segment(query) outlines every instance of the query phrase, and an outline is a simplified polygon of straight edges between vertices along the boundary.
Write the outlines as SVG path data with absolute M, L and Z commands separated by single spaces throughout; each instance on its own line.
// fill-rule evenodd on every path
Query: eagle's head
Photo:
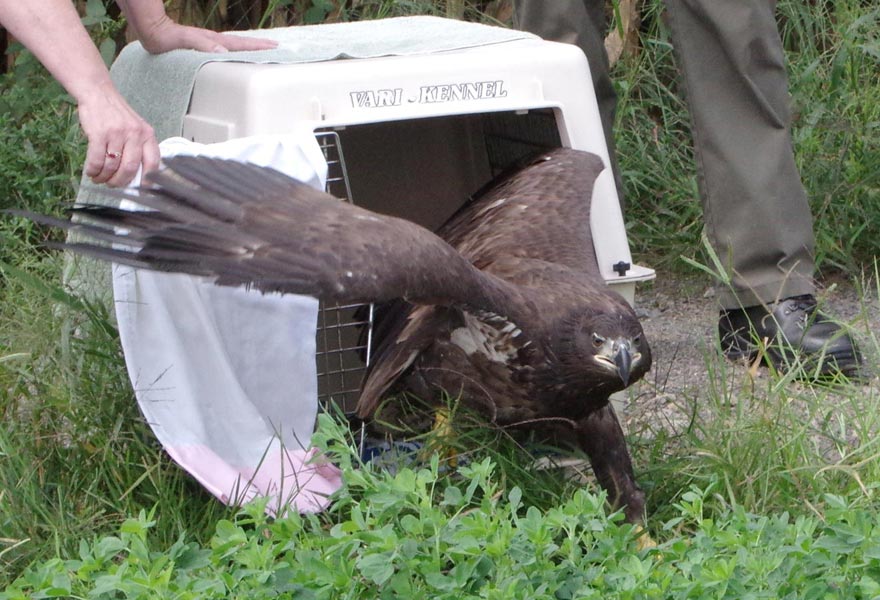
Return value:
M 604 397 L 627 387 L 644 376 L 651 366 L 651 352 L 640 323 L 631 310 L 580 314 L 569 322 L 571 327 L 562 338 L 556 354 L 565 373 L 565 380 L 575 388 L 572 392 L 598 397 Z
M 578 343 L 582 353 L 593 364 L 606 371 L 610 379 L 619 379 L 624 388 L 641 378 L 649 369 L 651 362 L 651 354 L 642 327 L 637 319 L 627 314 L 600 315 L 591 319 L 585 319 L 582 327 L 577 333 Z

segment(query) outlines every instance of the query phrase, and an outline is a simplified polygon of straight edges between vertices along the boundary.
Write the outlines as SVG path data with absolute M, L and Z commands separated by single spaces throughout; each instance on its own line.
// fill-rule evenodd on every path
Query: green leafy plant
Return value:
M 604 499 L 582 489 L 547 511 L 524 505 L 519 487 L 501 490 L 493 462 L 489 458 L 460 469 L 457 478 L 441 479 L 436 458 L 425 469 L 402 468 L 394 474 L 358 468 L 343 460 L 347 487 L 328 516 L 295 515 L 269 520 L 258 502 L 229 520 L 218 521 L 210 538 L 203 545 L 183 535 L 165 547 L 154 544 L 148 532 L 156 526 L 156 514 L 143 512 L 123 523 L 114 534 L 82 542 L 73 558 L 49 560 L 26 569 L 0 597 L 5 600 L 66 596 L 101 598 L 276 598 L 539 598 L 872 598 L 880 588 L 880 534 L 872 512 L 852 508 L 842 496 L 826 496 L 824 517 L 758 516 L 740 508 L 709 512 L 705 506 L 715 484 L 686 490 L 662 530 L 678 533 L 654 549 L 637 550 L 637 530 L 606 514 Z M 325 418 L 320 425 L 328 440 L 341 430 Z

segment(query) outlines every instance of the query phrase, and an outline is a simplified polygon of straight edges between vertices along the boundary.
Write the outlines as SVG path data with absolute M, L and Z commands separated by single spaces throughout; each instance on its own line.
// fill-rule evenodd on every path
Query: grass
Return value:
M 49 233 L 16 218 L 0 220 L 0 585 L 9 598 L 46 596 L 111 597 L 392 597 L 667 597 L 875 597 L 880 591 L 880 538 L 875 525 L 880 474 L 877 388 L 841 382 L 809 387 L 788 376 L 765 374 L 756 378 L 718 358 L 715 347 L 704 348 L 707 385 L 670 398 L 681 418 L 673 425 L 650 419 L 630 423 L 631 445 L 640 480 L 648 493 L 651 535 L 661 544 L 657 550 L 638 552 L 631 529 L 608 517 L 595 488 L 526 468 L 531 459 L 503 431 L 461 427 L 470 463 L 456 473 L 429 461 L 391 473 L 361 468 L 345 448 L 345 432 L 325 415 L 319 436 L 345 469 L 347 488 L 327 515 L 266 521 L 257 507 L 238 513 L 220 506 L 168 460 L 137 412 L 121 359 L 116 332 L 104 306 L 78 300 L 59 284 L 62 259 L 38 247 Z M 878 10 L 869 3 L 846 0 L 834 3 L 778 3 L 797 115 L 794 134 L 799 162 L 814 209 L 820 262 L 859 289 L 865 303 L 855 325 L 870 357 L 880 355 L 877 338 L 866 317 L 878 311 L 877 241 L 880 237 Z M 707 276 L 679 257 L 711 265 L 700 244 L 701 228 L 685 108 L 677 93 L 669 40 L 660 20 L 660 3 L 652 0 L 644 8 L 641 52 L 614 67 L 620 94 L 618 145 L 627 188 L 630 239 L 644 263 L 664 268 L 664 277 Z M 57 213 L 74 197 L 84 148 L 68 98 L 25 57 L 0 86 L 1 205 Z M 446 4 L 363 2 L 359 9 L 379 17 L 392 10 L 444 12 Z M 633 394 L 664 395 L 662 373 L 656 371 Z
M 7 600 L 34 597 L 218 598 L 632 598 L 872 598 L 880 591 L 880 537 L 873 512 L 839 495 L 825 495 L 822 517 L 779 513 L 759 517 L 741 507 L 714 509 L 708 505 L 717 483 L 685 489 L 669 510 L 674 516 L 661 524 L 664 540 L 655 548 L 639 550 L 637 530 L 606 513 L 603 498 L 583 490 L 574 491 L 543 511 L 524 502 L 521 488 L 503 482 L 489 457 L 460 468 L 455 478 L 442 473 L 436 456 L 422 468 L 402 468 L 393 473 L 363 466 L 339 443 L 335 459 L 346 473 L 347 489 L 326 516 L 296 515 L 269 521 L 259 504 L 248 507 L 231 519 L 217 520 L 206 543 L 198 543 L 183 535 L 171 544 L 157 544 L 151 534 L 160 519 L 155 511 L 143 511 L 125 521 L 115 532 L 83 544 L 66 559 L 54 558 L 34 565 L 0 597 Z M 318 426 L 325 441 L 345 441 L 344 429 L 324 414 Z M 29 596 L 36 589 L 45 595 Z
M 7 545 L 20 545 L 10 553 L 4 547 L 0 572 L 21 568 L 19 563 L 47 551 L 74 548 L 77 540 L 88 538 L 95 531 L 117 527 L 127 514 L 135 514 L 141 507 L 159 505 L 175 508 L 165 514 L 167 528 L 156 528 L 158 538 L 171 539 L 185 528 L 207 526 L 226 511 L 167 459 L 138 413 L 122 361 L 115 328 L 104 305 L 89 305 L 67 295 L 54 281 L 60 269 L 59 257 L 48 256 L 19 273 L 5 266 L 3 293 L 20 301 L 5 305 L 3 342 L 0 357 L 0 409 L 4 425 L 0 429 L 0 473 L 4 495 L 0 504 L 0 530 Z M 69 336 L 73 326 L 80 334 Z

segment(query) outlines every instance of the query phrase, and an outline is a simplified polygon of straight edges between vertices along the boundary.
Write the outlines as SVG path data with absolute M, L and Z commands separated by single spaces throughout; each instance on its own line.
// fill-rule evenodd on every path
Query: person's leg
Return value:
M 537 35 L 547 40 L 577 45 L 585 53 L 590 67 L 592 82 L 597 98 L 603 130 L 611 161 L 619 197 L 622 205 L 625 198 L 617 163 L 613 133 L 613 125 L 617 98 L 609 73 L 608 57 L 604 47 L 604 36 L 606 28 L 603 0 L 514 0 L 514 23 L 517 28 Z
M 795 162 L 790 132 L 791 115 L 782 44 L 775 21 L 775 0 L 666 0 L 673 37 L 691 117 L 700 189 L 707 234 L 714 249 L 727 268 L 732 284 L 718 291 L 723 313 L 719 324 L 724 352 L 732 357 L 751 356 L 757 352 L 756 341 L 765 338 L 778 342 L 768 354 L 769 361 L 782 368 L 795 357 L 809 361 L 828 353 L 842 369 L 854 366 L 859 358 L 851 339 L 837 326 L 815 312 L 812 216 Z
M 667 0 L 668 13 L 690 113 L 707 235 L 720 258 L 729 268 L 733 289 L 720 289 L 720 303 L 727 310 L 769 302 L 797 295 L 813 293 L 813 254 L 814 242 L 809 205 L 795 163 L 790 135 L 790 108 L 783 51 L 775 21 L 773 1 L 764 0 Z

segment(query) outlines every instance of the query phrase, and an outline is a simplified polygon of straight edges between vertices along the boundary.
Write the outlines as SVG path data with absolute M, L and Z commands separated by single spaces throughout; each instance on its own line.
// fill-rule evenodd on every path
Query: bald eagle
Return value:
M 218 285 L 253 287 L 267 293 L 295 293 L 343 303 L 386 303 L 376 330 L 375 352 L 362 386 L 357 412 L 364 418 L 372 418 L 389 395 L 405 390 L 429 402 L 440 402 L 444 391 L 497 425 L 551 430 L 554 438 L 581 448 L 588 456 L 598 480 L 630 522 L 642 522 L 645 497 L 636 482 L 621 428 L 608 397 L 644 376 L 651 364 L 651 352 L 635 312 L 624 299 L 605 285 L 596 262 L 590 226 L 590 205 L 594 181 L 604 166 L 599 156 L 570 149 L 558 149 L 535 157 L 523 169 L 506 177 L 458 211 L 436 234 L 408 221 L 375 213 L 340 201 L 269 168 L 211 158 L 182 156 L 166 159 L 164 168 L 147 176 L 148 185 L 130 199 L 152 210 L 135 211 L 99 206 L 76 207 L 77 223 L 41 218 L 43 222 L 76 229 L 100 243 L 65 243 L 70 250 L 135 267 L 209 277 Z

